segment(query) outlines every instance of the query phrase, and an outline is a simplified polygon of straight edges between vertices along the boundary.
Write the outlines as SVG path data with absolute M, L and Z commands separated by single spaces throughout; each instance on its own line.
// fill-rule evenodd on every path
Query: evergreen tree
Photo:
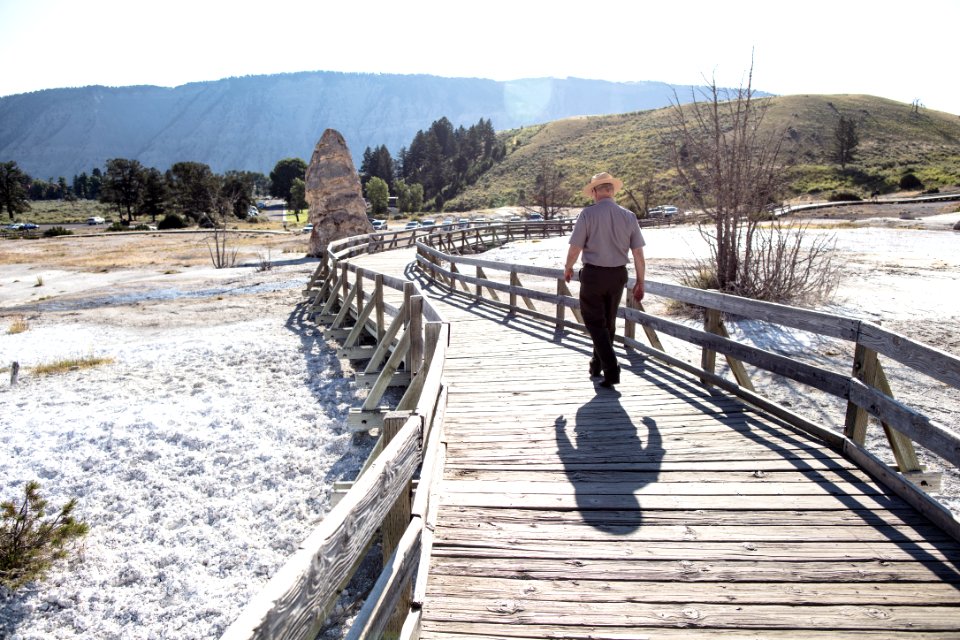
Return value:
M 378 177 L 390 186 L 396 178 L 395 171 L 394 162 L 386 146 L 382 145 L 372 150 L 368 146 L 364 152 L 360 168 L 361 182 L 364 187 L 370 179 L 374 177 Z
M 158 215 L 163 214 L 168 204 L 170 193 L 165 177 L 160 171 L 154 168 L 150 168 L 145 171 L 143 199 L 141 207 L 141 212 L 151 216 L 151 220 L 155 222 Z
M 286 158 L 277 162 L 269 177 L 271 182 L 270 191 L 273 196 L 285 200 L 290 205 L 290 189 L 295 179 L 305 180 L 305 175 L 307 167 L 306 162 L 298 158 Z
M 834 135 L 833 160 L 839 163 L 842 169 L 845 169 L 846 164 L 855 160 L 855 151 L 859 143 L 859 135 L 857 129 L 857 124 L 854 120 L 841 115 L 834 131 Z
M 478 176 L 505 157 L 506 151 L 504 145 L 498 141 L 491 121 L 482 119 L 468 129 L 460 126 L 455 129 L 447 118 L 443 117 L 431 124 L 429 129 L 417 132 L 409 146 L 401 149 L 395 164 L 398 177 L 408 184 L 421 184 L 424 191 L 424 198 L 436 207 L 441 206 L 444 201 L 458 195 L 466 186 L 475 182 Z M 374 155 L 371 150 L 370 162 Z
M 122 221 L 125 211 L 128 222 L 133 220 L 142 201 L 144 191 L 145 169 L 137 160 L 120 158 L 107 160 L 107 170 L 103 180 L 102 191 L 100 199 L 102 202 L 115 205 Z
M 18 214 L 29 210 L 30 206 L 27 200 L 27 186 L 30 182 L 29 176 L 22 172 L 15 161 L 0 163 L 0 215 L 6 210 L 11 220 Z
M 215 210 L 219 192 L 219 181 L 208 165 L 196 162 L 179 162 L 174 164 L 166 174 L 167 181 L 170 187 L 173 201 L 182 214 L 198 221 Z

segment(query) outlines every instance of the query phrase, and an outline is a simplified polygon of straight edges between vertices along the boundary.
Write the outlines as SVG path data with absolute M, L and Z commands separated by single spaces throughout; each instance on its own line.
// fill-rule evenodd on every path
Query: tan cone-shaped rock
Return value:
M 333 129 L 327 129 L 317 144 L 306 172 L 305 189 L 309 210 L 308 219 L 313 225 L 309 246 L 309 255 L 316 257 L 322 256 L 331 241 L 372 232 L 373 228 L 366 215 L 366 209 L 361 190 L 361 184 L 348 148 L 342 135 Z

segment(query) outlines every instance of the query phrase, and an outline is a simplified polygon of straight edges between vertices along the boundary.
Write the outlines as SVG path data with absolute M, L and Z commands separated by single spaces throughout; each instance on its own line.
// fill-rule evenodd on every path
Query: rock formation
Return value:
M 362 195 L 360 181 L 348 148 L 342 135 L 333 129 L 327 129 L 317 144 L 306 172 L 306 199 L 309 206 L 308 221 L 313 224 L 309 245 L 309 255 L 316 257 L 322 256 L 329 242 L 347 237 L 372 232 L 373 228 L 366 215 L 366 208 Z

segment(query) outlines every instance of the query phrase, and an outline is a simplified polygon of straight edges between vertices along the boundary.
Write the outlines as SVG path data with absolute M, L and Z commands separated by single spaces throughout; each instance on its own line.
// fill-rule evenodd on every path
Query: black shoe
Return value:
M 620 369 L 619 367 L 611 374 L 604 374 L 604 380 L 599 384 L 606 388 L 611 388 L 615 385 L 620 384 Z
M 595 377 L 599 377 L 602 375 L 600 363 L 590 360 L 589 371 L 591 378 Z

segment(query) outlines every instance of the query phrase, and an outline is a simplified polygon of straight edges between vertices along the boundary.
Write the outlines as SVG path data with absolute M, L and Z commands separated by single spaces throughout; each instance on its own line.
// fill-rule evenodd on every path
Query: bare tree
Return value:
M 548 158 L 541 158 L 535 181 L 531 203 L 522 203 L 527 211 L 541 213 L 545 221 L 553 218 L 564 209 L 570 205 L 571 195 L 570 191 L 563 186 L 564 176 L 563 172 L 557 168 L 554 162 Z
M 673 163 L 687 196 L 709 220 L 700 228 L 711 249 L 711 265 L 697 265 L 694 271 L 697 280 L 729 293 L 788 301 L 791 290 L 810 296 L 814 291 L 827 292 L 833 289 L 829 286 L 797 287 L 796 278 L 814 281 L 831 278 L 837 272 L 829 262 L 830 242 L 804 243 L 804 227 L 779 225 L 763 230 L 771 216 L 770 205 L 778 201 L 785 184 L 785 163 L 782 154 L 786 131 L 762 126 L 770 101 L 753 97 L 751 64 L 746 86 L 735 90 L 720 89 L 712 79 L 706 87 L 693 91 L 692 104 L 681 106 L 675 96 L 672 127 L 665 141 L 671 151 Z M 780 279 L 790 284 L 785 291 L 770 279 Z
M 218 269 L 231 268 L 235 265 L 239 248 L 230 246 L 229 232 L 226 225 L 228 214 L 233 210 L 236 203 L 237 193 L 226 193 L 221 191 L 216 200 L 217 220 L 213 222 L 214 226 L 212 234 L 207 239 L 208 250 L 214 267 Z

